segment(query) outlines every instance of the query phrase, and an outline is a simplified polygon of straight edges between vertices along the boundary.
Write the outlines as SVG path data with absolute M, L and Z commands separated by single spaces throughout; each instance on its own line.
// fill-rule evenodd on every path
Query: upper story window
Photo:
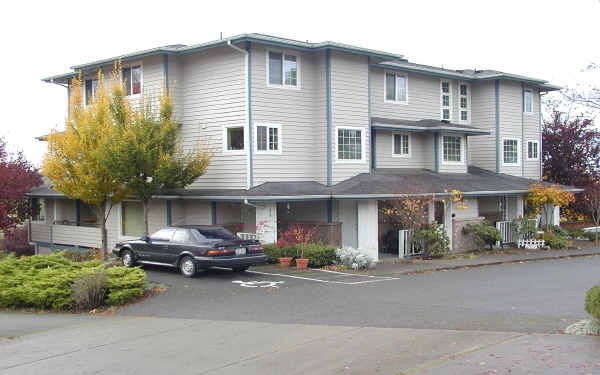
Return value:
M 443 151 L 442 153 L 444 162 L 455 163 L 463 163 L 462 140 L 462 136 L 453 136 L 447 135 L 442 137 L 442 145 Z
M 539 159 L 539 142 L 535 140 L 530 140 L 529 142 L 528 140 L 527 154 L 527 158 L 531 160 L 535 160 Z
M 280 52 L 269 51 L 267 55 L 267 74 L 268 84 L 271 85 L 294 88 L 299 87 L 299 74 L 298 57 L 297 55 Z
M 256 149 L 258 153 L 281 153 L 281 126 L 272 124 L 256 124 Z
M 360 128 L 354 128 L 349 127 L 345 128 L 337 128 L 337 157 L 338 161 L 355 162 L 363 161 L 364 130 Z
M 451 99 L 452 95 L 451 90 L 451 85 L 450 81 L 441 81 L 440 88 L 441 119 L 449 121 L 451 120 Z
M 403 103 L 407 103 L 407 76 L 405 75 L 393 73 L 387 73 L 386 71 L 384 83 L 385 99 L 386 102 Z
M 393 133 L 393 156 L 398 157 L 409 157 L 411 149 L 410 144 L 410 135 L 403 133 Z
M 122 69 L 122 77 L 125 85 L 126 95 L 128 96 L 141 94 L 142 86 L 142 70 L 141 66 L 133 66 Z
M 231 153 L 243 153 L 245 149 L 245 141 L 244 126 L 240 125 L 235 125 L 233 126 L 228 126 L 224 127 L 223 132 L 223 151 Z
M 89 80 L 85 80 L 85 97 L 84 99 L 85 105 L 89 105 L 91 102 L 95 97 L 98 87 L 98 80 L 96 79 L 87 79 Z
M 460 113 L 459 120 L 460 122 L 469 123 L 471 115 L 471 97 L 470 86 L 465 83 L 459 83 L 459 115 Z
M 524 113 L 532 113 L 533 111 L 533 95 L 532 91 L 528 90 L 525 90 L 524 93 L 523 105 L 523 109 Z
M 520 146 L 519 148 L 520 140 L 517 138 L 503 138 L 503 165 L 518 165 L 520 160 Z

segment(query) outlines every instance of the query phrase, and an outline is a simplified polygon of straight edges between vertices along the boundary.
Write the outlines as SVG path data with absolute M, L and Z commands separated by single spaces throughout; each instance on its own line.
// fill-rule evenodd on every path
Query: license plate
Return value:
M 245 255 L 246 253 L 246 248 L 238 248 L 235 250 L 235 254 L 238 255 Z

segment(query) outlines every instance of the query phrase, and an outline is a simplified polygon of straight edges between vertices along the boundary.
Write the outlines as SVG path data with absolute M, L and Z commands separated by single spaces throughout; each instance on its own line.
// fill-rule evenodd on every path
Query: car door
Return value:
M 188 251 L 191 244 L 191 240 L 189 230 L 180 228 L 175 230 L 172 240 L 169 245 L 168 254 L 168 263 L 172 264 L 176 264 L 175 263 L 179 254 L 187 249 Z
M 146 256 L 145 260 L 155 262 L 164 263 L 168 263 L 169 255 L 168 257 L 169 246 L 171 242 L 175 229 L 173 228 L 165 228 L 156 232 L 150 236 L 150 240 L 146 248 L 147 258 Z

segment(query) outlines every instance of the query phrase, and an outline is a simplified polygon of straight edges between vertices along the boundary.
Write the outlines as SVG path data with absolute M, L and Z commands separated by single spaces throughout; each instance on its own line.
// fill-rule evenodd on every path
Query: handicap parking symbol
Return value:
M 284 283 L 284 281 L 243 281 L 235 280 L 237 281 L 232 281 L 232 283 L 238 284 L 243 287 L 251 288 L 255 288 L 259 287 L 264 288 L 274 287 L 278 287 L 279 285 Z

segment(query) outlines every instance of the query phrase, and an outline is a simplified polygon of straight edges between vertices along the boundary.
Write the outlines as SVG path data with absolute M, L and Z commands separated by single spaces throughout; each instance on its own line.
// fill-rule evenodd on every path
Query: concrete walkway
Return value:
M 600 338 L 518 333 L 310 325 L 280 324 L 253 322 L 118 316 L 106 317 L 98 316 L 88 322 L 11 339 L 0 340 L 0 374 L 7 374 L 146 374 L 345 374 L 473 374 L 477 373 L 488 374 L 500 373 L 523 374 L 533 371 L 544 373 L 592 374 L 600 372 Z M 49 316 L 35 316 L 34 319 L 47 320 Z M 7 316 L 0 314 L 0 320 Z

